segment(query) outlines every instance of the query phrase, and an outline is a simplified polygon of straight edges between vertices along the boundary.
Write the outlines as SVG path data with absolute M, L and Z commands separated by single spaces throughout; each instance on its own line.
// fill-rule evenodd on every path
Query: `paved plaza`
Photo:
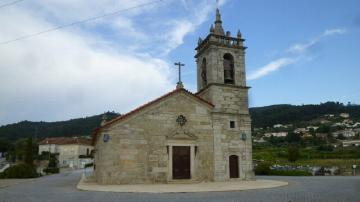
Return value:
M 38 202 L 42 201 L 46 202 L 67 201 L 99 201 L 103 202 L 112 201 L 180 201 L 227 201 L 231 202 L 236 201 L 250 201 L 255 202 L 260 201 L 273 202 L 297 202 L 295 201 L 338 202 L 345 201 L 356 202 L 360 201 L 360 177 L 344 177 L 340 176 L 336 177 L 331 176 L 311 177 L 256 177 L 259 179 L 266 179 L 284 181 L 289 182 L 289 185 L 281 187 L 257 190 L 218 192 L 180 193 L 151 194 L 149 193 L 119 193 L 111 192 L 81 191 L 77 190 L 76 186 L 82 176 L 82 171 L 73 171 L 26 181 L 19 183 L 9 184 L 9 186 L 0 188 L 0 202 L 15 202 L 19 201 L 30 202 Z

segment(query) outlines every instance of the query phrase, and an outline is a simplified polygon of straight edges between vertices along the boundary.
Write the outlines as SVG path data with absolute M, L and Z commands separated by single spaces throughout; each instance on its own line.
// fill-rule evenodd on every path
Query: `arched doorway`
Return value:
M 229 158 L 229 168 L 230 178 L 239 178 L 239 159 L 237 155 L 231 155 Z

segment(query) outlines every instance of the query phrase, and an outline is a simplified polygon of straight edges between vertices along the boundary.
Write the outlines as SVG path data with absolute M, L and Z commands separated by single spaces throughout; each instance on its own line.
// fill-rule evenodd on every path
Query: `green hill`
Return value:
M 298 124 L 304 122 L 310 121 L 318 118 L 326 114 L 332 114 L 349 113 L 351 118 L 354 120 L 360 120 L 360 105 L 345 105 L 341 103 L 337 102 L 328 102 L 317 105 L 303 105 L 299 106 L 289 105 L 276 105 L 261 107 L 250 108 L 250 112 L 252 120 L 252 124 L 253 128 L 268 127 L 272 126 L 276 124 Z
M 31 137 L 36 138 L 40 140 L 49 137 L 54 137 L 63 136 L 67 137 L 74 136 L 86 136 L 90 135 L 95 128 L 98 127 L 101 122 L 103 114 L 82 118 L 72 119 L 67 121 L 51 122 L 38 122 L 24 121 L 17 123 L 6 125 L 0 127 L 0 138 L 5 139 L 12 141 L 15 141 L 22 138 L 26 138 Z M 111 119 L 119 114 L 112 112 L 106 112 L 106 118 Z
M 344 112 L 349 113 L 353 120 L 360 120 L 360 105 L 343 105 L 342 103 L 330 102 L 319 104 L 320 105 L 303 105 L 299 106 L 289 105 L 276 105 L 261 107 L 250 108 L 250 112 L 251 114 L 253 127 L 263 127 L 272 126 L 279 123 L 284 124 L 297 124 L 315 119 L 326 114 L 338 114 Z M 68 120 L 69 121 L 49 122 L 39 122 L 23 121 L 18 123 L 6 125 L 0 127 L 0 138 L 15 141 L 22 138 L 35 137 L 38 139 L 42 139 L 46 137 L 67 136 L 87 136 L 91 134 L 94 128 L 96 128 L 100 123 L 103 115 L 96 115 L 88 117 Z M 108 112 L 107 116 L 109 120 L 119 114 L 112 112 Z

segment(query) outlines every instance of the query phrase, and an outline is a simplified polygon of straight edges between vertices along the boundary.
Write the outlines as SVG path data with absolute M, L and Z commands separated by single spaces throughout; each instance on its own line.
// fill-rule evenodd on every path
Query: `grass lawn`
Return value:
M 271 147 L 267 146 L 265 147 L 253 147 L 253 159 L 258 160 L 262 160 L 270 162 L 274 164 L 287 165 L 306 165 L 327 166 L 350 167 L 355 164 L 356 165 L 360 165 L 360 148 L 350 149 L 339 149 L 332 151 L 319 151 L 313 148 L 300 148 L 300 156 L 298 160 L 294 162 L 289 162 L 287 159 L 287 147 Z

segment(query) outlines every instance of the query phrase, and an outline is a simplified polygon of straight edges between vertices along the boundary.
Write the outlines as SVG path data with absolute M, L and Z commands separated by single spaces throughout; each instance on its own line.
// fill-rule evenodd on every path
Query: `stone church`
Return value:
M 217 8 L 215 24 L 211 25 L 210 32 L 205 39 L 199 39 L 196 49 L 197 77 L 198 92 L 194 94 L 183 88 L 181 81 L 179 81 L 176 89 L 158 98 L 112 120 L 103 122 L 99 128 L 95 130 L 92 141 L 95 148 L 95 166 L 94 177 L 99 184 L 123 184 L 189 182 L 246 180 L 254 178 L 252 158 L 251 123 L 248 107 L 248 89 L 246 85 L 245 68 L 245 51 L 244 40 L 239 31 L 236 37 L 231 36 L 230 32 L 224 32 L 220 13 Z

